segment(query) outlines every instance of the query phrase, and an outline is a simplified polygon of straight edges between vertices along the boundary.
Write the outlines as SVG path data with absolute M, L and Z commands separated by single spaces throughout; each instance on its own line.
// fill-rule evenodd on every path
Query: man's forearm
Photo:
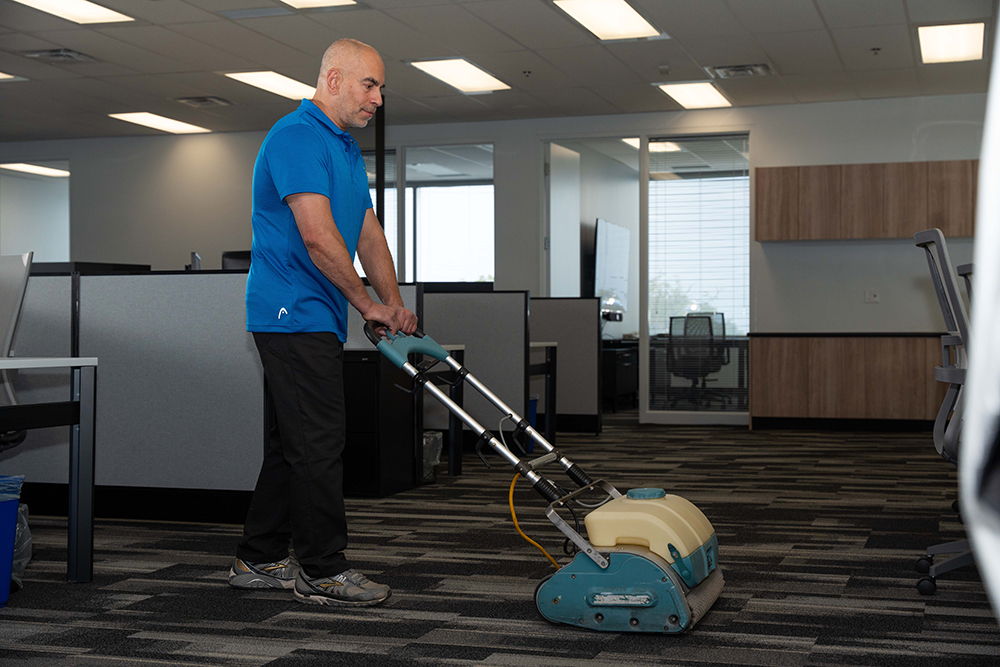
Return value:
M 363 314 L 369 311 L 374 303 L 356 272 L 352 263 L 346 247 L 341 239 L 330 238 L 324 243 L 307 244 L 307 249 L 311 260 L 323 274 L 344 296 L 353 307 Z

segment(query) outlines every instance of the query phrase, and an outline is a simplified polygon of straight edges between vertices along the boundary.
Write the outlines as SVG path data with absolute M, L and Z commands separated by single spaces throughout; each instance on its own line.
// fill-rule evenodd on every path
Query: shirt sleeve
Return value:
M 330 198 L 330 158 L 326 146 L 313 129 L 303 125 L 291 125 L 280 130 L 271 137 L 265 150 L 273 183 L 282 201 L 289 195 L 300 193 L 316 193 Z

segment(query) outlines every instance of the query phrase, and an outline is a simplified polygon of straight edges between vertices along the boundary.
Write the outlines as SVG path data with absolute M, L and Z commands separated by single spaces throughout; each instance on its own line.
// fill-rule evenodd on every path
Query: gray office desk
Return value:
M 0 358 L 0 370 L 16 370 L 68 368 L 72 369 L 71 398 L 65 402 L 1 406 L 0 417 L 5 430 L 23 430 L 70 425 L 70 443 L 67 578 L 70 582 L 90 582 L 93 574 L 93 506 L 96 403 L 96 384 L 98 359 L 93 357 L 43 358 Z

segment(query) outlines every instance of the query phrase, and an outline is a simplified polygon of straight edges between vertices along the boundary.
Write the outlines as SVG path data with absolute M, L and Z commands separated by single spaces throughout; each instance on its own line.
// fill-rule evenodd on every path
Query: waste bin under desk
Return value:
M 409 388 L 412 380 L 374 349 L 370 352 L 344 350 L 344 379 L 347 422 L 346 447 L 343 455 L 345 495 L 356 497 L 383 497 L 414 488 L 419 470 L 417 441 L 414 434 L 419 433 L 415 397 L 397 388 L 396 384 Z

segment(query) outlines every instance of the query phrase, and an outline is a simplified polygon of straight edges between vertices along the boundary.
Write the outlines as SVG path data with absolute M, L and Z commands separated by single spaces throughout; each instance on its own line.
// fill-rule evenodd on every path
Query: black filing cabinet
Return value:
M 344 350 L 344 377 L 347 420 L 346 448 L 343 455 L 345 495 L 351 497 L 382 497 L 415 488 L 418 470 L 418 452 L 415 434 L 419 432 L 417 421 L 417 399 L 395 386 L 411 387 L 411 380 L 377 351 Z
M 617 410 L 620 398 L 626 396 L 630 407 L 637 404 L 638 388 L 638 347 L 604 347 L 602 354 L 603 403 L 611 404 L 613 411 Z

